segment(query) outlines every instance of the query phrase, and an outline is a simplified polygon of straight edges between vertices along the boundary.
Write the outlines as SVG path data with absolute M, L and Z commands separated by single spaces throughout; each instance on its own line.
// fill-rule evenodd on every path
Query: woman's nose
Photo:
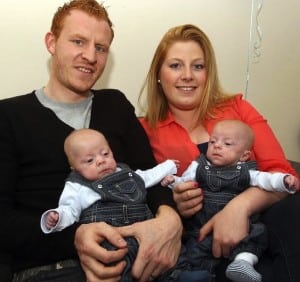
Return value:
M 184 67 L 182 71 L 182 80 L 187 80 L 189 81 L 193 79 L 193 75 L 192 70 L 188 67 Z

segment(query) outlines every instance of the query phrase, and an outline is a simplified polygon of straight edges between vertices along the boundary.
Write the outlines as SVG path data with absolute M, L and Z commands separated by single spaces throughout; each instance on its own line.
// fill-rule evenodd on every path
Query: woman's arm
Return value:
M 218 213 L 203 226 L 200 230 L 199 239 L 201 240 L 210 233 L 213 232 L 213 254 L 216 258 L 221 256 L 228 257 L 232 247 L 236 246 L 248 233 L 248 229 L 249 217 L 267 208 L 287 195 L 286 193 L 274 192 L 268 192 L 255 187 L 251 187 L 233 199 Z

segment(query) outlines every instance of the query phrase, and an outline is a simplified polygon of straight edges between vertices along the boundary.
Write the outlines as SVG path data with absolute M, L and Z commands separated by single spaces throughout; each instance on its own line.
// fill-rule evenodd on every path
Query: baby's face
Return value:
M 210 160 L 213 165 L 218 166 L 228 166 L 236 164 L 241 158 L 246 150 L 245 142 L 245 138 L 241 132 L 237 128 L 231 127 L 220 126 L 216 126 L 213 131 L 210 138 L 208 146 L 207 154 L 207 158 Z
M 113 154 L 108 144 L 105 139 L 100 136 L 96 136 L 84 141 L 86 143 L 77 148 L 76 154 L 74 154 L 72 164 L 73 169 L 79 173 L 88 180 L 93 181 L 100 179 L 116 171 L 116 162 L 113 156 Z

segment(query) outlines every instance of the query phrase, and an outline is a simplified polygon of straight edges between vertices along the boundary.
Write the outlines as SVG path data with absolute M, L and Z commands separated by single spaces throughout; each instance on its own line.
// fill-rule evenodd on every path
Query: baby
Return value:
M 41 218 L 41 228 L 44 233 L 49 233 L 62 230 L 76 221 L 83 223 L 103 221 L 113 226 L 122 226 L 153 218 L 153 216 L 146 202 L 146 188 L 158 184 L 165 176 L 177 173 L 178 161 L 168 160 L 148 170 L 131 170 L 126 164 L 116 163 L 112 152 L 106 139 L 100 132 L 90 129 L 80 129 L 72 132 L 66 139 L 64 145 L 64 149 L 71 167 L 72 171 L 66 181 L 65 186 L 60 198 L 58 207 L 44 212 Z M 185 257 L 181 255 L 178 260 L 176 266 L 155 280 L 158 281 L 176 281 L 183 282 L 187 281 L 198 282 L 208 282 L 209 273 L 206 271 L 191 271 Z M 126 237 L 128 252 L 125 258 L 126 262 L 126 266 L 122 274 L 121 281 L 134 281 L 131 275 L 131 268 L 138 250 L 138 243 L 134 237 Z M 108 250 L 116 249 L 107 240 L 100 244 Z
M 268 191 L 276 191 L 294 193 L 299 190 L 299 179 L 292 175 L 281 173 L 269 173 L 256 170 L 256 163 L 249 160 L 251 156 L 251 150 L 254 139 L 252 130 L 249 126 L 238 120 L 225 120 L 217 123 L 213 129 L 210 138 L 206 155 L 202 154 L 194 161 L 190 165 L 180 178 L 171 174 L 161 182 L 163 186 L 175 187 L 178 183 L 187 181 L 196 180 L 204 193 L 204 205 L 201 211 L 191 219 L 187 219 L 185 223 L 186 233 L 190 237 L 186 245 L 190 258 L 195 266 L 200 263 L 205 268 L 213 269 L 218 262 L 214 259 L 206 259 L 211 252 L 212 237 L 206 238 L 202 243 L 197 241 L 199 230 L 210 218 L 220 210 L 234 197 L 252 185 Z M 230 257 L 232 261 L 227 268 L 226 272 L 226 276 L 233 281 L 242 282 L 246 282 L 261 281 L 261 275 L 252 267 L 258 262 L 258 258 L 267 246 L 267 240 L 264 225 L 255 219 L 251 223 L 249 234 L 240 244 L 233 249 Z
M 145 170 L 136 170 L 135 175 L 131 175 L 129 167 L 124 164 L 117 164 L 106 139 L 100 132 L 90 129 L 80 129 L 72 132 L 65 140 L 64 149 L 71 167 L 72 171 L 66 181 L 65 186 L 60 198 L 58 208 L 49 210 L 42 215 L 41 226 L 42 230 L 46 233 L 62 230 L 76 221 L 82 220 L 82 212 L 99 200 L 103 200 L 107 201 L 108 197 L 111 201 L 132 203 L 137 201 L 142 203 L 146 194 L 146 191 L 140 192 L 138 187 L 143 179 L 143 189 L 154 185 L 158 183 L 167 175 L 177 173 L 178 161 L 168 160 L 151 169 Z M 114 182 L 112 186 L 106 189 L 104 185 L 100 183 L 105 179 L 109 186 Z M 124 178 L 128 178 L 128 181 L 122 182 Z M 125 174 L 123 178 L 119 175 Z

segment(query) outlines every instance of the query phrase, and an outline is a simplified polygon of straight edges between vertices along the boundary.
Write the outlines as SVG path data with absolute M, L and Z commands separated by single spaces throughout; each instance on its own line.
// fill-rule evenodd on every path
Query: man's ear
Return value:
M 51 55 L 53 55 L 55 51 L 56 41 L 56 39 L 53 33 L 51 32 L 47 32 L 45 36 L 45 44 L 48 51 Z
M 251 156 L 251 151 L 249 150 L 245 150 L 241 157 L 240 156 L 240 161 L 244 162 L 245 161 L 249 160 Z

